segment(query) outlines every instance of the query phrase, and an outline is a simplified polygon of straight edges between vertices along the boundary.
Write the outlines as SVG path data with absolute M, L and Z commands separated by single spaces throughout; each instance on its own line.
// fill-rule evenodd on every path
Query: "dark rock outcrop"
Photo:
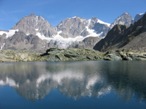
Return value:
M 133 23 L 137 22 L 137 21 L 143 17 L 144 13 L 139 13 L 141 14 L 137 14 L 134 19 L 134 22 Z
M 140 20 L 136 22 L 128 28 L 126 30 L 126 27 L 121 26 L 117 25 L 111 30 L 110 30 L 105 39 L 102 40 L 94 46 L 94 49 L 101 51 L 104 51 L 112 49 L 117 49 L 121 48 L 133 50 L 140 50 L 145 51 L 146 49 L 146 43 L 144 42 L 146 39 L 146 13 Z
M 115 25 L 108 33 L 106 37 L 98 42 L 94 47 L 94 49 L 101 51 L 105 51 L 111 49 L 112 48 L 121 42 L 122 38 L 123 38 L 122 35 L 126 29 L 126 26 L 120 25 Z
M 38 61 L 47 61 L 51 62 L 62 61 L 82 61 L 105 60 L 115 61 L 124 60 L 146 60 L 146 52 L 132 51 L 124 50 L 114 50 L 103 53 L 101 52 L 95 51 L 91 49 L 76 49 L 78 48 L 63 49 L 51 48 L 46 51 L 46 52 L 42 54 L 35 52 L 30 52 L 25 50 L 21 51 L 15 50 L 1 50 L 0 53 L 0 62 L 21 62 Z
M 47 61 L 82 61 L 87 60 L 85 61 L 90 60 L 98 60 L 102 59 L 102 53 L 100 53 L 100 52 L 88 49 L 78 49 L 74 48 L 66 49 L 61 49 L 51 48 L 46 51 L 46 53 L 42 54 L 41 55 L 41 56 L 46 57 Z
M 103 56 L 103 60 L 117 61 L 122 60 L 129 61 L 134 60 L 138 61 L 142 60 L 146 60 L 146 52 L 134 51 L 123 50 L 125 49 L 121 50 L 119 50 L 107 51 Z

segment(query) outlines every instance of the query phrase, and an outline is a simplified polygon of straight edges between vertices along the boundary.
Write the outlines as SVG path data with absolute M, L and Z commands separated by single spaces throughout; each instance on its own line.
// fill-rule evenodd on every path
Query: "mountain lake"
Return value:
M 75 62 L 27 62 L 5 63 L 0 63 L 0 109 L 146 109 L 146 61 L 81 61 Z

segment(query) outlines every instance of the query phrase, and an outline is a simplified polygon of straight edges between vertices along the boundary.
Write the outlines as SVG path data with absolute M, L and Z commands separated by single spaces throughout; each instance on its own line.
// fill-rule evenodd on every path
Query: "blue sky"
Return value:
M 113 22 L 116 17 L 120 15 L 124 12 L 128 12 L 129 13 L 134 17 L 137 13 L 146 12 L 146 0 L 0 0 L 0 30 L 7 30 L 11 28 L 22 18 L 32 13 L 42 16 L 46 19 L 54 26 L 56 26 L 60 21 L 70 17 L 77 16 L 88 19 L 92 17 L 96 17 L 106 22 L 110 22 L 109 23 Z

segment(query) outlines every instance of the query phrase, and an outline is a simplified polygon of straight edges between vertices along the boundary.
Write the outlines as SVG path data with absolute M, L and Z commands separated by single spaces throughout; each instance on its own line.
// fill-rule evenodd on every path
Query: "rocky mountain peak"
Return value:
M 95 17 L 92 17 L 91 20 L 91 22 L 102 24 L 103 24 L 109 27 L 110 25 L 110 24 L 103 21 Z
M 85 28 L 86 24 L 86 20 L 82 18 L 75 16 L 76 17 L 69 18 L 63 21 L 57 26 L 57 30 L 59 31 L 63 31 L 62 32 L 61 36 L 66 37 L 73 37 L 80 36 L 82 30 L 83 31 Z
M 98 18 L 94 17 L 92 17 L 91 20 L 92 21 L 95 23 L 99 22 L 98 21 Z
M 134 24 L 137 26 L 141 26 L 145 28 L 146 28 L 146 13 L 144 14 L 143 14 L 141 18 Z M 144 30 L 145 30 L 145 29 L 144 28 Z
M 91 36 L 94 36 L 105 37 L 109 30 L 110 24 L 102 21 L 102 20 L 99 19 L 95 17 L 92 18 L 88 20 L 87 30 L 90 35 L 91 33 Z
M 108 33 L 106 37 L 97 43 L 94 47 L 94 49 L 98 50 L 103 51 L 114 49 L 126 49 L 135 50 L 146 51 L 146 36 L 145 38 L 146 34 L 146 14 L 144 14 L 140 19 L 128 28 L 125 27 L 127 26 L 121 25 L 115 25 Z
M 70 18 L 67 18 L 71 20 L 72 18 L 72 20 L 75 19 L 81 20 L 85 20 L 86 19 L 76 16 L 74 16 Z
M 48 21 L 43 18 L 43 17 L 35 15 L 36 14 L 31 14 L 27 16 L 26 16 L 19 21 L 13 28 L 14 29 L 18 29 L 18 30 L 23 32 L 27 34 L 31 34 L 36 35 L 38 33 L 39 33 L 47 37 L 51 37 L 52 35 L 56 33 L 55 28 L 52 27 L 48 22 Z
M 121 15 L 131 15 L 127 12 L 125 12 Z
M 138 20 L 142 18 L 145 13 L 140 13 L 136 15 L 134 19 L 134 23 L 138 21 Z
M 91 23 L 89 24 L 94 24 L 99 23 L 99 19 L 95 17 L 93 17 L 87 21 Z
M 112 28 L 116 25 L 118 24 L 121 25 L 126 25 L 124 26 L 129 27 L 132 23 L 133 20 L 131 15 L 129 13 L 125 12 L 122 14 L 117 18 L 115 20 L 111 25 L 111 29 Z
M 134 23 L 135 26 L 130 28 L 129 27 L 128 31 L 126 26 L 130 26 L 133 20 L 129 13 L 125 12 L 114 21 L 110 28 L 110 24 L 105 22 L 101 20 L 96 17 L 94 17 L 90 19 L 86 19 L 76 16 L 69 18 L 66 19 L 60 22 L 61 23 L 54 28 L 51 25 L 47 20 L 40 16 L 34 15 L 36 14 L 31 14 L 21 19 L 13 28 L 13 30 L 6 32 L 8 31 L 0 31 L 0 48 L 3 49 L 35 49 L 40 50 L 45 49 L 50 47 L 63 48 L 81 47 L 86 48 L 93 48 L 93 47 L 97 42 L 105 37 L 107 43 L 109 39 L 110 40 L 113 40 L 112 41 L 104 45 L 116 44 L 119 40 L 119 44 L 125 34 L 126 37 L 128 33 L 131 35 L 130 32 L 132 31 L 134 35 L 131 36 L 133 36 L 138 34 L 146 30 L 145 27 L 145 22 L 146 20 L 144 18 Z M 123 32 L 125 32 L 125 30 L 127 30 L 127 34 Z M 139 14 L 140 17 L 143 14 Z M 121 37 L 116 37 L 119 36 Z
M 87 19 L 80 18 L 80 17 L 75 16 L 70 18 L 69 18 L 61 22 L 57 27 L 58 31 L 62 31 L 61 36 L 66 37 L 73 37 L 80 36 L 87 37 L 89 36 L 104 37 L 108 31 L 109 30 L 109 26 L 110 24 L 104 22 L 95 17 L 92 18 L 87 20 Z
M 86 19 L 76 16 L 72 16 L 74 17 L 68 18 L 61 22 L 63 23 L 74 22 L 72 23 L 85 22 L 86 20 Z

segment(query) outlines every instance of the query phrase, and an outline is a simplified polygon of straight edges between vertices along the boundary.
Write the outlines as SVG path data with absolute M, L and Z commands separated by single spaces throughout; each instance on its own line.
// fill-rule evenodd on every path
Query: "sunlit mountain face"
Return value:
M 133 20 L 131 19 L 133 19 L 129 13 L 125 12 L 117 18 L 116 18 L 114 22 L 110 24 L 99 19 L 100 18 L 93 17 L 89 19 L 87 19 L 76 16 L 64 19 L 57 25 L 55 27 L 51 25 L 51 23 L 41 16 L 36 15 L 32 14 L 25 16 L 16 23 L 10 30 L 6 31 L 1 31 L 4 29 L 0 29 L 0 49 L 3 50 L 11 49 L 14 50 L 28 50 L 43 51 L 47 49 L 48 48 L 61 48 L 65 49 L 70 48 L 93 48 L 95 45 L 97 43 L 102 39 L 106 37 L 107 33 L 116 25 L 125 25 L 128 27 L 132 24 Z M 141 17 L 136 17 L 135 21 L 139 19 Z

